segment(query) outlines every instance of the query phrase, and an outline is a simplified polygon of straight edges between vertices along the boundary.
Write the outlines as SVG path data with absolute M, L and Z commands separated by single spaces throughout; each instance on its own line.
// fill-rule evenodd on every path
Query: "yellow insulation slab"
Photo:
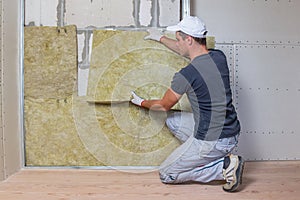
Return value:
M 188 60 L 180 56 L 169 50 L 160 43 L 143 39 L 147 33 L 140 31 L 122 31 L 99 30 L 94 31 L 92 55 L 89 78 L 88 91 L 89 100 L 94 101 L 129 101 L 131 96 L 131 91 L 136 91 L 137 94 L 146 99 L 152 99 L 161 98 L 164 93 L 169 86 L 174 74 L 183 67 L 188 64 Z M 176 105 L 176 109 L 183 107 L 189 109 L 189 103 L 185 100 L 180 105 Z
M 71 25 L 62 28 L 52 27 L 24 27 L 24 77 L 25 97 L 46 98 L 63 98 L 72 95 L 77 78 L 77 45 L 76 26 Z
M 90 166 L 103 165 L 100 161 L 95 158 L 89 151 L 87 151 L 80 138 L 77 131 L 73 116 L 73 99 L 72 96 L 64 99 L 45 99 L 25 98 L 25 125 L 26 129 L 25 133 L 26 149 L 26 166 Z
M 77 35 L 75 26 L 67 26 L 62 28 L 52 27 L 25 27 L 24 31 L 25 33 L 24 43 L 25 47 L 24 60 L 24 87 L 25 99 L 24 103 L 25 121 L 25 130 L 26 166 L 60 166 L 65 165 L 69 166 L 94 165 L 102 165 L 102 163 L 86 150 L 77 133 L 72 111 L 72 97 L 77 94 L 76 86 L 77 72 Z
M 160 164 L 179 144 L 176 138 L 172 135 L 164 124 L 166 116 L 166 113 L 162 112 L 150 112 L 129 103 L 124 103 L 108 105 L 92 104 L 87 104 L 85 97 L 78 97 L 73 99 L 74 104 L 73 109 L 74 120 L 76 121 L 76 126 L 78 134 L 86 148 L 93 154 L 93 156 L 106 165 L 111 166 L 155 166 Z

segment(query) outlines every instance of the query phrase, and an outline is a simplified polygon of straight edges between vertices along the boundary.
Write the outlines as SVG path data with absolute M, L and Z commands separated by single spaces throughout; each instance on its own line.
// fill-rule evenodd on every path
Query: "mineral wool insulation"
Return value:
M 188 63 L 188 61 L 170 51 L 157 42 L 143 40 L 147 32 L 133 31 L 114 31 L 100 30 L 94 31 L 92 54 L 87 97 L 78 97 L 76 89 L 77 66 L 76 31 L 73 25 L 60 30 L 55 27 L 25 27 L 25 118 L 26 140 L 26 165 L 35 166 L 149 166 L 159 165 L 179 144 L 164 124 L 166 113 L 149 111 L 130 104 L 130 93 L 133 89 L 140 95 L 149 99 L 160 98 L 169 86 L 173 74 Z M 184 99 L 180 104 L 176 105 L 176 109 L 189 109 L 188 103 Z M 115 103 L 120 101 L 124 103 Z
M 88 152 L 82 143 L 77 133 L 72 111 L 72 101 L 76 86 L 77 78 L 77 51 L 76 26 L 68 26 L 63 28 L 49 27 L 24 27 L 24 96 L 25 138 L 26 166 L 49 166 L 72 165 L 97 165 L 102 164 Z

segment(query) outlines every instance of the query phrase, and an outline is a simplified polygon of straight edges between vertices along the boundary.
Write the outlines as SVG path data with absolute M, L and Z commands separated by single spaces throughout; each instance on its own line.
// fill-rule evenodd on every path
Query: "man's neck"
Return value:
M 207 50 L 206 46 L 202 45 L 198 46 L 194 46 L 196 47 L 193 49 L 191 49 L 190 54 L 190 60 L 192 60 L 197 57 L 205 54 L 208 54 L 208 50 Z

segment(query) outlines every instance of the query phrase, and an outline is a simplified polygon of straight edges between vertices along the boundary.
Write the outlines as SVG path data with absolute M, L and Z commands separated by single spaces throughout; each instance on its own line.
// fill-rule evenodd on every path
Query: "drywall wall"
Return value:
M 215 35 L 217 43 L 230 43 L 234 44 L 236 43 L 259 44 L 289 44 L 300 45 L 299 36 L 300 28 L 298 20 L 300 3 L 299 1 L 285 0 L 246 0 L 242 1 L 236 0 L 228 0 L 224 1 L 214 0 L 209 1 L 207 0 L 191 0 L 191 14 L 201 17 L 206 23 L 210 34 Z
M 22 13 L 21 8 L 22 3 L 17 0 L 2 0 L 0 3 L 1 12 L 0 17 L 0 42 L 1 46 L 0 63 L 0 83 L 1 87 L 0 92 L 1 97 L 0 100 L 1 110 L 0 119 L 1 119 L 0 128 L 0 180 L 6 179 L 6 178 L 19 170 L 23 166 L 22 159 L 23 146 L 22 143 L 22 129 L 21 116 L 22 118 L 21 110 L 22 108 L 20 103 L 22 94 L 21 83 L 22 78 L 21 73 L 20 61 L 21 55 L 20 51 L 21 43 L 21 24 L 22 19 L 21 15 Z
M 216 37 L 217 47 L 223 44 L 227 44 L 227 55 L 231 60 L 232 77 L 233 82 L 232 86 L 234 93 L 234 99 L 238 114 L 241 122 L 242 128 L 239 146 L 237 152 L 241 154 L 246 158 L 252 160 L 287 160 L 300 159 L 300 149 L 297 143 L 300 139 L 300 127 L 298 122 L 300 107 L 297 102 L 300 102 L 300 86 L 299 82 L 300 72 L 299 64 L 297 60 L 300 50 L 300 28 L 298 19 L 299 15 L 300 1 L 274 0 L 248 0 L 244 1 L 234 0 L 221 1 L 217 0 L 191 0 L 191 13 L 200 17 L 206 22 L 209 32 Z
M 4 148 L 3 144 L 4 140 L 3 136 L 3 131 L 2 114 L 3 113 L 2 106 L 2 87 L 0 87 L 0 124 L 0 182 L 2 179 L 3 181 L 5 177 L 4 154 Z M 0 76 L 0 80 L 1 86 L 3 83 L 3 78 L 2 74 L 3 68 L 2 66 L 3 58 L 2 56 L 0 58 Z M 3 31 L 3 26 L 1 23 L 0 30 L 0 37 L 1 45 L 2 47 L 2 43 L 3 37 L 2 39 Z M 2 1 L 0 1 L 0 7 L 2 11 Z M 2 12 L 0 16 L 0 20 L 2 23 Z M 0 48 L 0 56 L 1 54 L 2 55 L 2 48 Z

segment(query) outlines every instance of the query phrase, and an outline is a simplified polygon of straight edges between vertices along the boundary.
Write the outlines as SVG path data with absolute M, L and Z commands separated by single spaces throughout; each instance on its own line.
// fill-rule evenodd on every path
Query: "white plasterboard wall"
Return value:
M 3 119 L 2 112 L 3 114 L 2 103 L 3 105 L 2 98 L 3 94 L 2 89 L 2 87 L 0 87 L 0 124 L 0 181 L 3 180 L 4 180 L 5 176 L 4 167 L 5 169 L 4 162 L 4 148 L 3 144 L 4 140 L 3 129 Z M 3 66 L 2 68 L 3 57 L 1 56 L 0 60 L 0 81 L 2 85 L 3 75 L 2 77 Z M 2 47 L 3 36 L 3 26 L 1 22 L 0 27 L 0 39 L 1 47 Z M 0 1 L 0 7 L 2 11 L 2 1 Z M 2 48 L 1 48 L 0 49 L 0 56 L 1 54 L 2 56 Z M 2 15 L 0 15 L 0 20 L 2 23 Z
M 298 20 L 299 16 L 300 1 L 280 0 L 229 0 L 225 1 L 213 0 L 191 0 L 192 15 L 200 16 L 206 23 L 210 34 L 216 37 L 217 46 L 227 44 L 231 50 L 225 52 L 229 56 L 233 55 L 232 72 L 234 100 L 242 126 L 241 136 L 237 152 L 241 154 L 246 158 L 252 160 L 287 160 L 300 159 L 300 147 L 297 142 L 300 140 L 300 125 L 298 122 L 300 110 L 299 102 L 300 100 L 300 67 L 297 59 L 300 52 L 300 24 Z
M 206 22 L 210 34 L 217 36 L 215 40 L 219 43 L 266 43 L 270 44 L 275 43 L 290 43 L 299 44 L 299 35 L 300 31 L 299 20 L 300 1 L 284 0 L 228 0 L 224 1 L 216 0 L 191 0 L 191 13 L 200 17 Z
M 0 3 L 1 12 L 0 17 L 0 42 L 1 46 L 0 62 L 0 100 L 1 110 L 0 117 L 1 121 L 0 128 L 0 180 L 4 179 L 18 171 L 23 166 L 22 157 L 23 152 L 22 137 L 22 102 L 22 90 L 21 85 L 22 79 L 21 68 L 22 56 L 20 50 L 21 49 L 22 33 L 22 1 L 18 0 L 1 0 Z

